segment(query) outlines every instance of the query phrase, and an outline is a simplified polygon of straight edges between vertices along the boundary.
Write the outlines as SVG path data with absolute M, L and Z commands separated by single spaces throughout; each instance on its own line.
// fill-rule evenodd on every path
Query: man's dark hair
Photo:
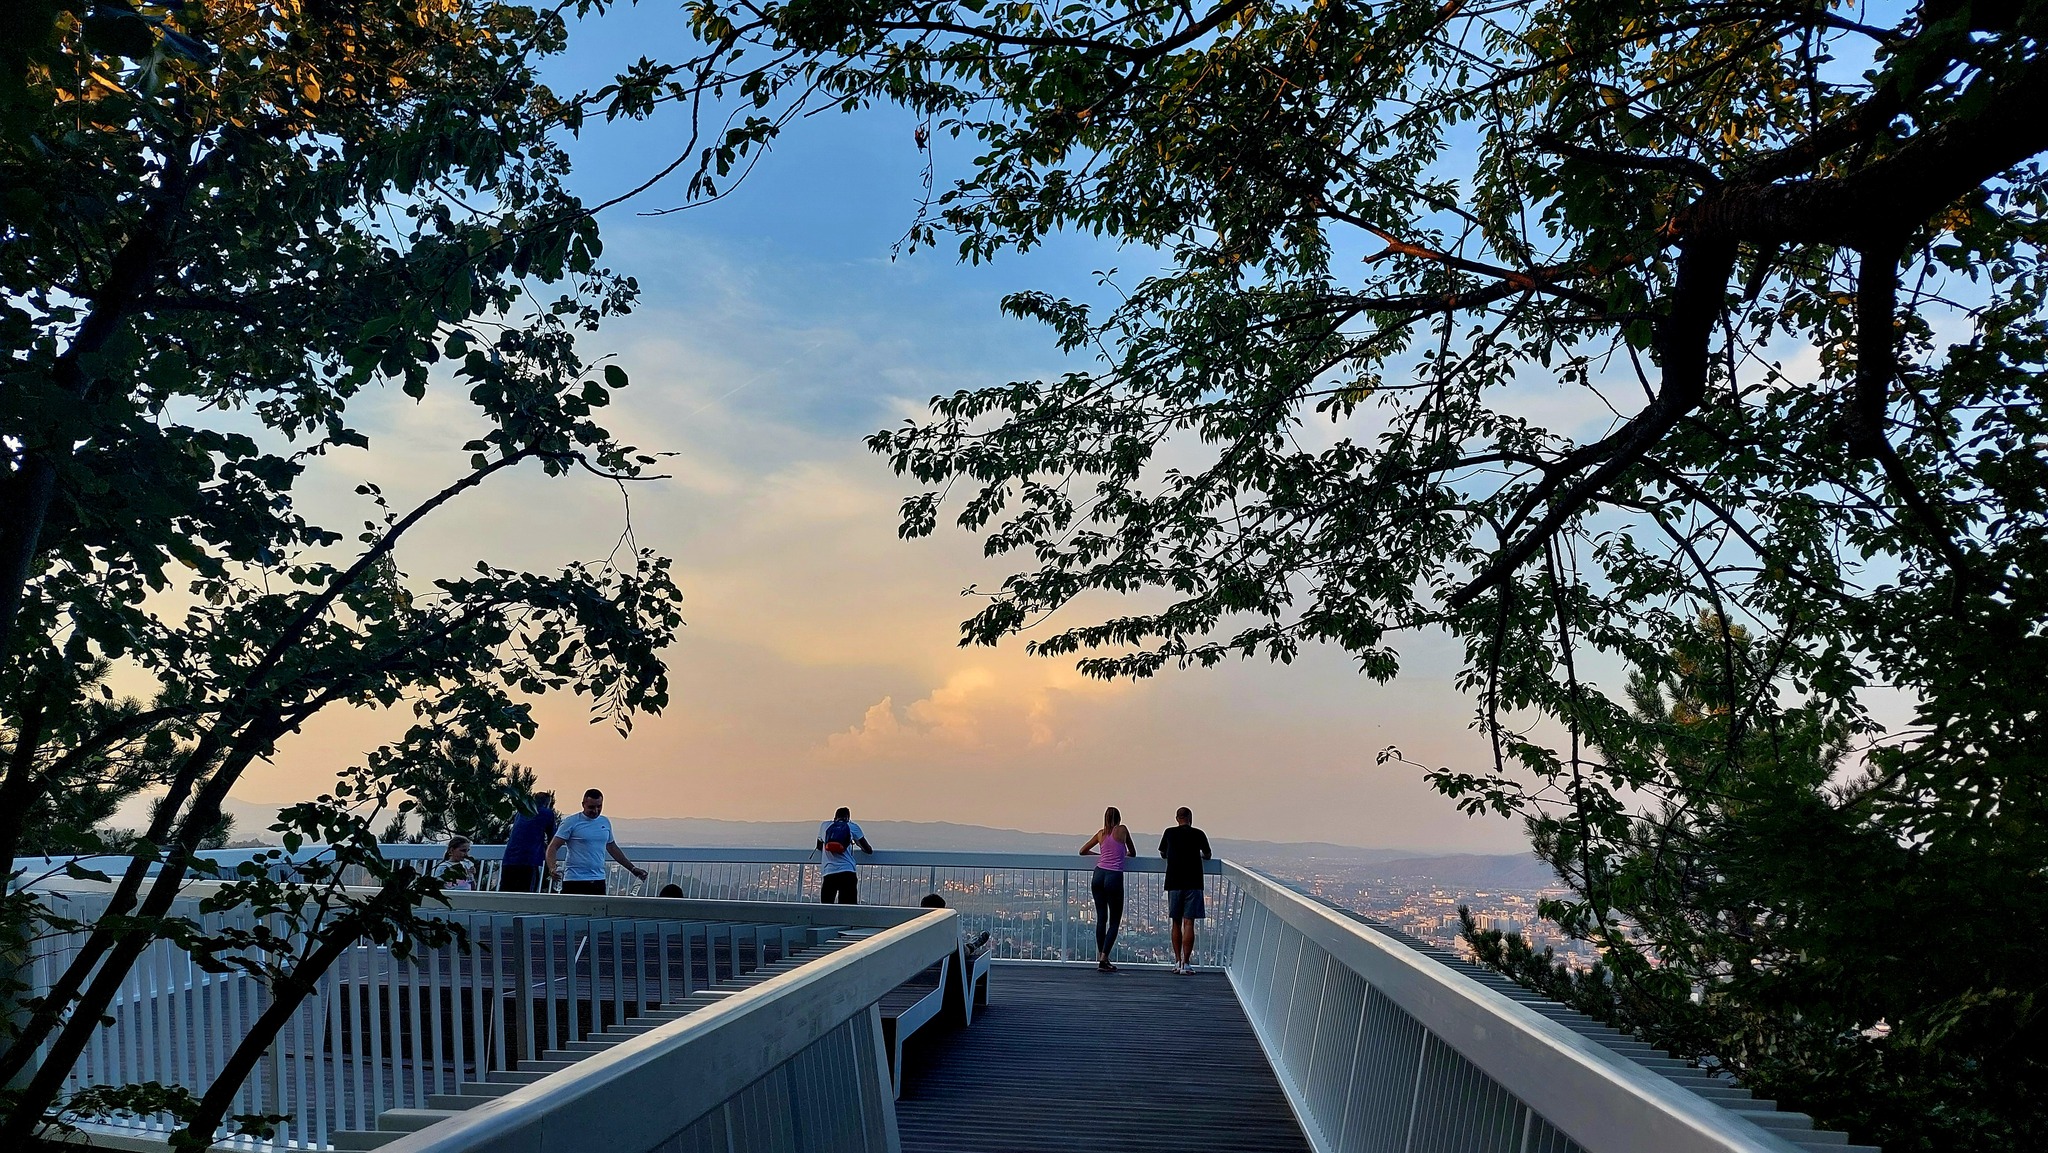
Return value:
M 601 790 L 594 788 L 586 790 L 583 796 L 586 799 L 593 797 L 603 800 L 604 795 Z
M 1176 809 L 1175 815 L 1178 822 L 1192 822 L 1192 813 L 1190 808 L 1183 806 Z
M 920 907 L 943 909 L 948 907 L 944 897 L 937 893 L 931 893 L 919 900 Z
M 834 820 L 846 820 L 850 819 L 850 808 L 842 806 L 835 811 Z

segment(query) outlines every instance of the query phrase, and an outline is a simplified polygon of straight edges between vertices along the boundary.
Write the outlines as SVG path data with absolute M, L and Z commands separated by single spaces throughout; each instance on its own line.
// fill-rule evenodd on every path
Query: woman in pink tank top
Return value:
M 1124 866 L 1134 847 L 1131 836 L 1121 821 L 1119 810 L 1112 806 L 1105 811 L 1103 826 L 1080 850 L 1082 855 L 1100 854 L 1091 881 L 1091 892 L 1096 906 L 1096 935 L 1098 950 L 1098 970 L 1105 972 L 1117 971 L 1110 959 L 1124 909 Z

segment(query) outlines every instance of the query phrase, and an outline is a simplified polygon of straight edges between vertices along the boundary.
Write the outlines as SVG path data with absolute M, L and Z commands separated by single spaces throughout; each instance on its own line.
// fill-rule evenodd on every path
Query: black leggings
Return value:
M 1106 958 L 1113 949 L 1120 927 L 1125 902 L 1124 875 L 1122 871 L 1105 869 L 1098 866 L 1092 871 L 1091 890 L 1096 909 L 1096 938 L 1099 955 Z

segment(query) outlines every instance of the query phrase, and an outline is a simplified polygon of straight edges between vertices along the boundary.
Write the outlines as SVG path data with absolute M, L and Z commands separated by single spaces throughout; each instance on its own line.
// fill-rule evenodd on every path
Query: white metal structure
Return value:
M 885 850 L 857 856 L 862 904 L 914 906 L 929 893 L 939 893 L 959 915 L 968 934 L 989 931 L 997 960 L 1094 960 L 1094 906 L 1090 891 L 1093 856 Z M 653 894 L 674 883 L 690 898 L 748 901 L 816 902 L 821 878 L 819 853 L 800 849 L 701 848 L 625 846 L 626 853 L 651 874 L 643 884 L 614 863 L 608 863 L 610 889 Z M 1162 860 L 1133 854 L 1126 863 L 1125 912 L 1119 943 L 1119 962 L 1171 963 Z M 1196 966 L 1221 969 L 1230 955 L 1240 902 L 1234 883 L 1219 861 L 1207 862 L 1207 920 L 1197 938 Z M 475 846 L 484 888 L 496 886 L 502 846 Z M 386 845 L 386 854 L 398 859 L 438 860 L 443 850 L 437 845 Z M 224 864 L 240 863 L 224 854 L 212 854 Z
M 1035 961 L 1094 960 L 1094 909 L 1089 887 L 1094 857 L 1073 855 L 882 850 L 857 856 L 862 904 L 914 906 L 927 894 L 939 893 L 958 914 L 969 934 L 988 931 L 997 960 Z M 741 901 L 816 902 L 821 878 L 819 853 L 796 848 L 709 848 L 662 846 L 624 846 L 629 857 L 650 870 L 647 882 L 639 882 L 615 863 L 607 862 L 609 891 L 651 895 L 674 883 L 690 898 Z M 1133 853 L 1126 863 L 1125 908 L 1118 958 L 1142 964 L 1170 964 L 1162 860 Z M 1206 863 L 1208 918 L 1197 938 L 1196 967 L 1221 969 L 1231 953 L 1240 897 L 1219 860 Z M 477 845 L 473 849 L 481 889 L 496 889 L 503 846 Z M 387 858 L 431 863 L 442 858 L 441 845 L 387 844 L 382 847 Z M 265 850 L 217 850 L 202 854 L 227 870 L 266 856 Z M 118 872 L 127 859 L 79 858 L 79 864 Z M 57 872 L 61 863 L 53 861 L 43 871 Z
M 572 1049 L 659 1006 L 669 1006 L 850 931 L 874 936 L 815 962 L 821 976 L 802 965 L 730 1000 L 782 1014 L 790 990 L 832 985 L 832 1019 L 812 1013 L 772 1029 L 776 1062 L 720 1066 L 752 1071 L 746 1083 L 773 1076 L 796 1077 L 819 1112 L 808 1132 L 831 1132 L 843 1147 L 848 1116 L 874 1139 L 851 1147 L 886 1151 L 890 1093 L 888 1070 L 875 1064 L 882 1029 L 868 1010 L 883 993 L 959 948 L 957 917 L 914 909 L 613 898 L 458 893 L 438 916 L 463 928 L 471 944 L 401 950 L 365 942 L 351 949 L 324 975 L 240 1089 L 231 1113 L 285 1115 L 271 1147 L 328 1148 L 341 1133 L 374 1131 L 389 1111 L 428 1109 L 463 1085 L 553 1051 Z M 159 941 L 133 967 L 102 1029 L 73 1070 L 66 1089 L 153 1082 L 205 1092 L 270 999 L 264 984 L 241 973 L 206 973 L 173 944 Z M 40 941 L 27 973 L 32 989 L 47 988 L 79 944 L 80 934 L 53 934 Z M 255 927 L 246 914 L 202 912 L 197 906 L 210 884 L 200 884 L 172 910 L 212 930 Z M 655 1032 L 696 1036 L 733 1016 L 722 1002 Z M 743 1096 L 739 1095 L 709 1121 L 707 1131 L 762 1125 Z M 50 893 L 65 914 L 89 921 L 105 898 L 89 890 Z M 163 1134 L 171 1127 L 165 1115 L 124 1118 L 117 1130 Z M 797 1150 L 815 1146 L 799 1141 L 748 1147 Z M 846 1002 L 851 989 L 867 1001 Z
M 808 964 L 383 1148 L 390 1153 L 589 1153 L 593 1148 L 668 1153 L 756 1150 L 766 1153 L 803 1153 L 826 1149 L 887 1153 L 900 1149 L 875 1003 L 891 988 L 958 947 L 958 929 L 954 917 L 938 914 L 909 918 L 821 961 Z
M 237 1110 L 294 1114 L 277 1145 L 322 1147 L 338 1132 L 371 1127 L 384 1108 L 430 1106 L 456 1082 L 629 1021 L 639 1007 L 670 1004 L 696 981 L 745 972 L 851 926 L 865 939 L 560 1070 L 385 1147 L 396 1153 L 587 1153 L 592 1126 L 603 1125 L 602 1147 L 632 1153 L 897 1149 L 877 1001 L 899 984 L 958 948 L 961 932 L 994 932 L 999 955 L 1024 961 L 1093 956 L 1086 857 L 890 852 L 862 858 L 862 889 L 863 907 L 815 904 L 816 855 L 789 850 L 630 848 L 654 874 L 643 892 L 673 882 L 692 895 L 684 900 L 461 893 L 451 916 L 493 947 L 465 954 L 451 946 L 404 960 L 365 945 L 329 974 L 245 1088 Z M 1725 1081 L 1247 868 L 1217 864 L 1201 955 L 1223 966 L 1310 1143 L 1320 1153 L 1788 1153 L 1855 1148 Z M 111 1025 L 87 1055 L 73 1084 L 155 1080 L 201 1088 L 260 1005 L 263 991 L 251 982 L 202 974 L 166 945 L 138 965 Z M 1144 950 L 1164 913 L 1146 880 L 1160 863 L 1134 859 L 1125 944 Z M 933 915 L 902 907 L 938 891 L 955 910 Z M 438 857 L 438 846 L 386 846 L 392 856 Z
M 1693 1080 L 1706 1093 L 1747 1093 L 1672 1060 L 1670 1076 L 1628 1052 L 1650 1050 L 1640 1043 L 1603 1044 L 1532 1005 L 1380 931 L 1356 916 L 1235 865 L 1226 867 L 1244 895 L 1243 921 L 1227 972 L 1312 1145 L 1321 1153 L 1794 1153 L 1804 1148 L 1845 1148 L 1842 1134 L 1813 1132 L 1808 1118 L 1767 1109 L 1737 1112 L 1680 1083 Z M 1789 1134 L 1759 1122 L 1787 1125 Z

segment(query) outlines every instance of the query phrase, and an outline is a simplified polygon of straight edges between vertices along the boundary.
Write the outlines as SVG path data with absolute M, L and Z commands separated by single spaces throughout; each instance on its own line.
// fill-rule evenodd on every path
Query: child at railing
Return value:
M 457 835 L 451 837 L 445 849 L 439 872 L 444 889 L 470 891 L 476 889 L 476 862 L 471 858 L 472 842 L 468 837 Z

